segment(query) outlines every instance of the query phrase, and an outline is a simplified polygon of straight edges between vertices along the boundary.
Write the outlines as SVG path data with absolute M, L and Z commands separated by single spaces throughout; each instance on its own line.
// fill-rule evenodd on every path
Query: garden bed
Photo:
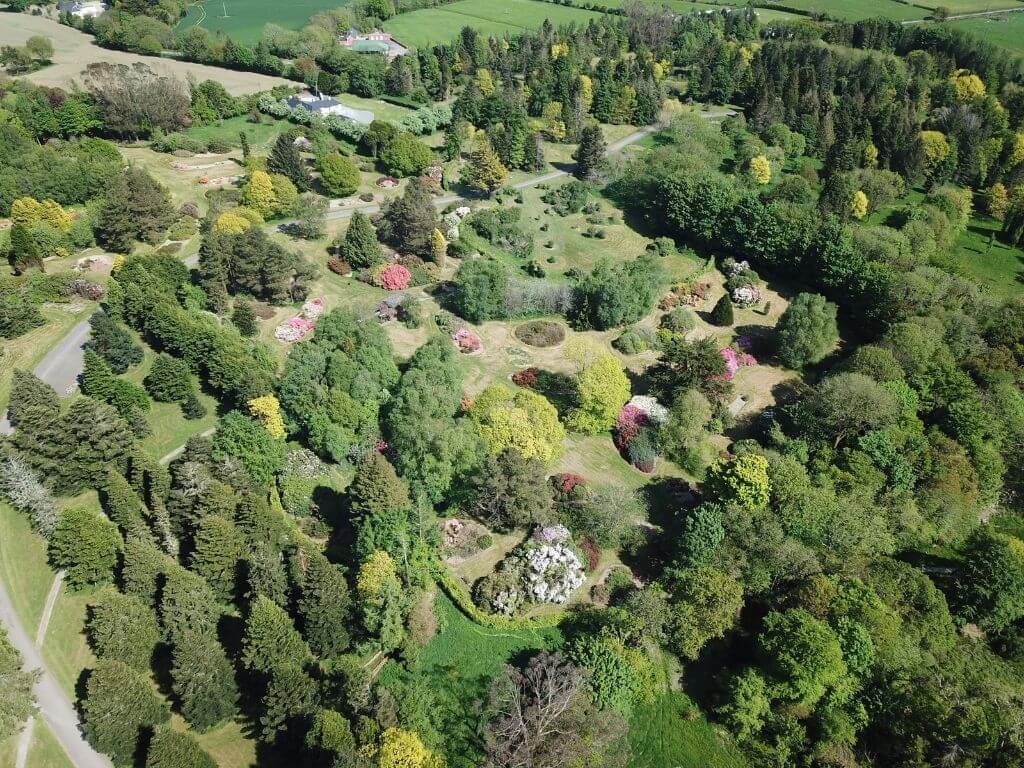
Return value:
M 514 334 L 518 340 L 532 347 L 547 348 L 556 346 L 564 341 L 566 337 L 566 331 L 563 325 L 554 321 L 536 320 L 519 325 L 515 329 Z

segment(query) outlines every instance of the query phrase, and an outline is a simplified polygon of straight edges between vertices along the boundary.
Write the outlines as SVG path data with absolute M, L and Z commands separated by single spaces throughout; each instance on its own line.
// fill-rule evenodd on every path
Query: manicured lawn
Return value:
M 946 7 L 952 15 L 968 13 L 983 12 L 1004 9 L 1022 7 L 1019 1 L 1015 0 L 914 0 L 914 4 L 927 8 Z
M 452 4 L 401 14 L 387 21 L 383 27 L 403 43 L 416 47 L 445 42 L 455 38 L 463 27 L 470 26 L 476 29 L 483 35 L 501 35 L 507 32 L 512 35 L 523 30 L 537 28 L 547 19 L 556 26 L 572 23 L 586 24 L 591 18 L 597 18 L 600 14 L 580 9 L 529 0 L 463 0 Z
M 31 768 L 73 768 L 71 761 L 43 721 L 37 719 L 34 727 L 32 743 L 30 747 L 26 764 Z
M 261 115 L 260 123 L 255 123 L 247 116 L 240 116 L 223 120 L 216 124 L 193 126 L 182 133 L 198 140 L 208 142 L 212 140 L 224 141 L 234 146 L 239 143 L 239 133 L 245 132 L 252 148 L 257 151 L 267 151 L 278 134 L 289 129 L 290 125 L 287 121 L 274 119 L 266 115 Z
M 47 565 L 46 544 L 44 538 L 31 531 L 26 517 L 5 503 L 0 503 L 0 576 L 23 626 L 30 635 L 35 633 L 55 573 Z
M 257 763 L 256 752 L 256 743 L 243 734 L 241 725 L 235 722 L 230 722 L 206 733 L 194 734 L 201 745 L 213 757 L 219 768 L 249 768 Z
M 76 686 L 83 670 L 93 666 L 95 659 L 83 633 L 88 603 L 95 597 L 96 589 L 73 592 L 64 587 L 56 602 L 43 647 L 43 656 L 50 671 L 71 699 L 75 700 Z
M 853 3 L 849 0 L 787 0 L 786 5 L 793 8 L 810 12 L 821 12 L 840 19 L 852 21 L 875 17 L 884 17 L 898 20 L 919 19 L 929 15 L 929 10 L 889 0 L 857 0 Z
M 662 694 L 653 704 L 635 710 L 631 721 L 629 735 L 632 755 L 627 768 L 742 768 L 748 764 L 736 747 L 724 741 L 702 715 L 692 719 L 686 716 L 687 704 L 684 696 L 679 693 Z
M 948 22 L 951 27 L 972 32 L 981 38 L 1019 55 L 1024 54 L 1024 11 L 1000 16 L 981 17 Z
M 269 23 L 292 29 L 301 29 L 314 14 L 348 4 L 349 0 L 292 0 L 282 3 L 271 0 L 206 0 L 190 4 L 186 17 L 178 25 L 179 31 L 195 25 L 201 26 L 214 33 L 221 32 L 240 42 L 253 43 L 260 39 L 264 26 Z
M 961 234 L 955 245 L 954 257 L 958 265 L 974 280 L 997 295 L 1007 297 L 1020 295 L 1024 288 L 1024 251 L 1009 246 L 990 234 L 1000 231 L 1001 223 L 987 217 L 973 218 L 965 232 Z M 1020 32 L 1024 36 L 1024 25 Z

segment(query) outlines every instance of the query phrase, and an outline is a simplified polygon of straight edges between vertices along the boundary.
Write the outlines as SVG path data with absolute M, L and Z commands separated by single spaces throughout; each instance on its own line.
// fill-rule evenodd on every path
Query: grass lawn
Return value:
M 637 709 L 631 719 L 629 735 L 632 755 L 627 768 L 743 768 L 747 762 L 737 748 L 723 740 L 703 716 L 687 718 L 687 702 L 682 694 L 674 692 L 661 695 L 653 704 Z
M 249 768 L 257 763 L 256 743 L 243 734 L 241 725 L 235 722 L 230 722 L 211 731 L 200 734 L 193 734 L 204 749 L 213 757 L 219 768 Z
M 42 613 L 44 605 L 55 574 L 47 564 L 46 544 L 44 538 L 31 531 L 26 517 L 5 503 L 0 503 L 0 575 L 23 627 L 30 635 L 34 634 Z
M 464 26 L 471 26 L 484 35 L 515 34 L 524 30 L 537 28 L 548 18 L 555 27 L 571 23 L 585 24 L 591 19 L 602 15 L 591 11 L 530 0 L 462 0 L 452 4 L 400 14 L 387 21 L 383 27 L 404 44 L 416 47 L 451 41 Z
M 34 727 L 32 743 L 30 747 L 26 764 L 32 768 L 73 768 L 72 763 L 45 723 L 37 719 Z
M 930 13 L 927 9 L 897 2 L 893 0 L 858 0 L 854 2 L 847 0 L 787 0 L 786 5 L 793 8 L 810 12 L 826 13 L 836 18 L 851 21 L 875 17 L 883 17 L 899 20 L 922 19 Z
M 278 120 L 263 114 L 259 123 L 254 123 L 248 116 L 244 115 L 220 121 L 215 124 L 194 126 L 184 131 L 185 135 L 203 141 L 219 140 L 235 145 L 239 143 L 239 133 L 245 132 L 252 148 L 256 151 L 269 151 L 270 146 L 278 134 L 289 129 L 292 125 L 284 120 Z
M 971 220 L 966 231 L 962 233 L 956 242 L 954 256 L 959 266 L 974 280 L 995 294 L 1004 297 L 1020 295 L 1024 288 L 1024 251 L 1009 246 L 997 238 L 990 238 L 990 234 L 997 233 L 1001 228 L 1001 223 L 987 217 L 979 217 Z M 1024 35 L 1024 25 L 1020 32 Z
M 270 23 L 290 29 L 301 29 L 308 21 L 311 16 L 317 13 L 346 5 L 349 0 L 291 0 L 285 4 L 272 0 L 200 0 L 189 4 L 188 13 L 176 28 L 180 31 L 195 26 L 201 26 L 214 33 L 222 32 L 236 41 L 252 44 L 260 39 L 265 24 Z
M 1015 54 L 1024 55 L 1024 13 L 1019 12 L 1000 16 L 980 17 L 949 22 L 950 27 L 972 32 L 981 38 L 1006 49 Z M 1022 7 L 1019 3 L 1016 7 Z
M 1016 0 L 913 0 L 914 4 L 927 8 L 946 7 L 951 15 L 991 11 L 1001 9 L 1020 8 L 1021 4 Z

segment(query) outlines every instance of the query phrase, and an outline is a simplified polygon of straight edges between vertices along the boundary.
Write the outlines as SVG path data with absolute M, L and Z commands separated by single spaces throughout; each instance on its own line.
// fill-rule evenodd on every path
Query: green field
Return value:
M 836 18 L 853 21 L 875 17 L 884 17 L 899 20 L 920 19 L 930 14 L 927 9 L 897 2 L 893 0 L 858 0 L 854 2 L 847 0 L 786 0 L 785 5 L 800 10 L 825 13 Z
M 736 747 L 724 741 L 703 716 L 692 718 L 687 716 L 688 704 L 682 694 L 674 692 L 662 695 L 651 705 L 638 709 L 634 714 L 630 724 L 631 758 L 627 768 L 742 768 L 747 762 Z
M 530 0 L 462 0 L 455 3 L 434 8 L 423 9 L 399 15 L 386 22 L 384 28 L 405 44 L 416 47 L 449 41 L 458 35 L 462 27 L 471 26 L 484 35 L 501 35 L 507 32 L 512 35 L 527 29 L 538 28 L 547 18 L 556 26 L 574 23 L 584 24 L 602 14 L 575 8 Z
M 967 19 L 949 22 L 949 26 L 956 29 L 972 32 L 982 39 L 1004 48 L 1018 55 L 1024 55 L 1024 11 L 1000 16 L 983 17 Z M 1024 5 L 1017 4 L 1023 9 Z
M 349 0 L 293 0 L 283 3 L 272 0 L 201 0 L 190 5 L 186 17 L 178 24 L 179 31 L 198 24 L 214 33 L 221 32 L 237 41 L 251 43 L 260 39 L 264 25 L 270 23 L 290 29 L 301 29 L 312 15 L 348 4 Z

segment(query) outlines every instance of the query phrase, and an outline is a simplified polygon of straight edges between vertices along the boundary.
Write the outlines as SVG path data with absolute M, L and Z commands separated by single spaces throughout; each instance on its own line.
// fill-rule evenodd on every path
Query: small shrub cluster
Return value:
M 563 342 L 566 334 L 564 326 L 557 322 L 542 320 L 535 320 L 517 326 L 514 332 L 517 339 L 530 346 L 541 348 L 552 347 Z

